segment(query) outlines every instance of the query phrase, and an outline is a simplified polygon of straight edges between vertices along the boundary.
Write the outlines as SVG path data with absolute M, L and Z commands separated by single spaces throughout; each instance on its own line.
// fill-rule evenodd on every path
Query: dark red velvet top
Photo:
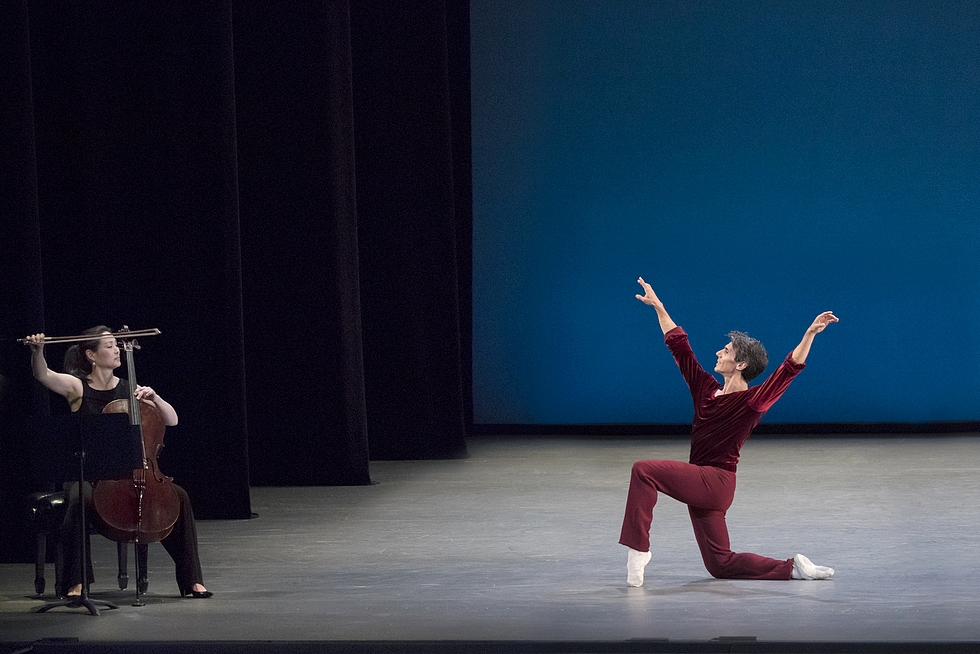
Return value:
M 718 396 L 714 395 L 722 386 L 715 377 L 700 366 L 690 346 L 686 332 L 679 325 L 665 334 L 665 341 L 690 389 L 694 405 L 694 417 L 692 426 L 690 464 L 707 465 L 735 471 L 741 448 L 765 413 L 781 396 L 794 378 L 806 365 L 793 362 L 790 354 L 762 384 L 744 391 Z

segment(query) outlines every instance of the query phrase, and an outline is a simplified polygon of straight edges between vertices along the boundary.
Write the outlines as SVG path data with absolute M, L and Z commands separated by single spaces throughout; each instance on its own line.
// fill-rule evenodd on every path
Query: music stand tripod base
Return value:
M 108 609 L 113 609 L 120 608 L 116 604 L 103 600 L 95 600 L 88 597 L 84 592 L 83 594 L 76 597 L 70 597 L 64 601 L 49 603 L 37 610 L 36 613 L 42 613 L 54 608 L 65 606 L 71 608 L 85 607 L 91 615 L 98 616 L 100 613 L 96 605 L 100 605 Z

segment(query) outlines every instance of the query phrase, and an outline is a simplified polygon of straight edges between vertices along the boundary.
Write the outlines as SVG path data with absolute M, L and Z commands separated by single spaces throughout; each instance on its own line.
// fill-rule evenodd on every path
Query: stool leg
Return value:
M 44 576 L 45 572 L 47 535 L 40 532 L 37 536 L 37 544 L 35 566 L 35 580 L 34 584 L 36 593 L 39 596 L 43 595 L 45 588 L 45 580 Z
M 117 578 L 119 590 L 125 590 L 128 586 L 128 556 L 127 543 L 123 542 L 117 542 L 117 550 L 118 572 Z
M 66 565 L 63 545 L 59 537 L 56 544 L 55 565 L 55 592 L 59 597 L 66 591 L 64 577 L 64 569 Z
M 144 543 L 136 543 L 137 571 L 137 579 L 138 589 L 141 594 L 145 594 L 148 588 L 148 575 L 147 570 L 148 548 L 148 544 Z

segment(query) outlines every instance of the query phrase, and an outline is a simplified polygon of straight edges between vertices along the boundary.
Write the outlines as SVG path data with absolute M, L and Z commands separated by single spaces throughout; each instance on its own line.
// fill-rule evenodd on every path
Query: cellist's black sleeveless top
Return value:
M 87 380 L 82 379 L 83 389 L 83 393 L 82 400 L 77 413 L 83 415 L 96 415 L 101 414 L 105 406 L 116 399 L 130 399 L 130 394 L 128 381 L 120 378 L 115 388 L 110 390 L 98 390 L 91 388 Z

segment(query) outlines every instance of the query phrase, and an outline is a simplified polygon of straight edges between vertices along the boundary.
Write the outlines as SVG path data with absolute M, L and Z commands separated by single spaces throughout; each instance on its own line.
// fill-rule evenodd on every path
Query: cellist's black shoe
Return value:
M 209 591 L 185 591 L 181 590 L 181 596 L 184 597 L 189 596 L 196 599 L 205 599 L 209 598 L 213 596 L 213 592 Z

